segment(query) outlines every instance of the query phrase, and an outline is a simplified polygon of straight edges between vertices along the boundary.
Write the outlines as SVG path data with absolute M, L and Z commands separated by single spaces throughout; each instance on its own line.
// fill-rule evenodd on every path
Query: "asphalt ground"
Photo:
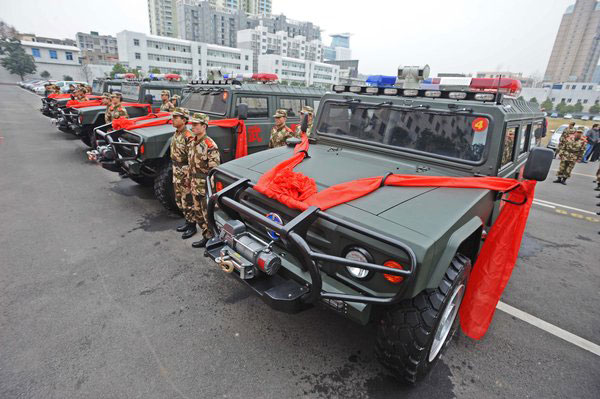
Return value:
M 373 354 L 374 328 L 357 325 L 318 307 L 296 315 L 277 313 L 208 261 L 173 230 L 181 220 L 165 213 L 150 191 L 86 160 L 84 143 L 74 137 L 56 130 L 39 111 L 40 98 L 17 87 L 0 86 L 0 398 L 320 398 L 329 397 L 352 398 L 597 398 L 600 391 L 600 357 L 498 309 L 485 339 L 477 342 L 459 334 L 425 382 L 411 388 L 398 384 L 378 363 Z M 501 301 L 594 343 L 600 345 L 600 234 L 600 218 L 562 207 L 533 205 L 517 265 Z M 598 211 L 592 180 L 597 164 L 577 165 L 567 187 L 547 181 L 539 184 L 535 198 L 593 212 Z

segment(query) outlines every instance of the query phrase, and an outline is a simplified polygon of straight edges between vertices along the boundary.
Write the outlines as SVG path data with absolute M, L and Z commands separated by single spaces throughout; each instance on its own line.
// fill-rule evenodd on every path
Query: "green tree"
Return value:
M 14 39 L 0 39 L 0 54 L 6 55 L 0 62 L 1 65 L 12 74 L 20 75 L 22 81 L 25 75 L 30 74 L 35 72 L 37 68 L 34 61 L 33 57 L 25 52 L 19 41 Z
M 563 114 L 568 112 L 567 109 L 568 106 L 567 105 L 563 99 L 555 108 L 557 112 Z
M 538 101 L 536 97 L 532 97 L 529 101 L 533 103 L 538 103 Z
M 156 68 L 156 67 L 152 69 L 148 72 L 151 73 L 155 74 L 159 74 L 161 73 L 159 68 Z
M 600 104 L 598 103 L 596 103 L 589 108 L 589 112 L 592 114 L 599 114 L 600 112 Z
M 577 102 L 574 106 L 573 104 L 573 112 L 578 113 L 579 113 L 583 111 L 583 104 L 582 106 L 581 102 Z
M 68 75 L 63 75 L 63 80 L 68 81 L 73 81 L 73 80 L 72 76 Z
M 110 77 L 113 78 L 114 78 L 115 74 L 122 74 L 127 73 L 127 69 L 121 64 L 120 63 L 116 63 L 113 67 L 110 73 Z
M 45 79 L 47 79 L 51 76 L 50 74 L 47 70 L 45 70 L 40 74 L 40 78 L 41 77 Z
M 546 99 L 541 105 L 541 107 L 545 109 L 546 113 L 547 112 L 553 111 L 552 110 L 554 106 L 551 100 L 550 99 Z

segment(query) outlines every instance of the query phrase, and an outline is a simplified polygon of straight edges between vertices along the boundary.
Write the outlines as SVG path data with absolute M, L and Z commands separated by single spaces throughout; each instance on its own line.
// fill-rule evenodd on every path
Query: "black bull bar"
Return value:
M 239 200 L 241 192 L 249 188 L 253 188 L 254 184 L 248 179 L 240 179 L 223 171 L 217 173 L 227 176 L 235 181 L 218 192 L 212 193 L 212 178 L 218 170 L 212 170 L 207 177 L 207 222 L 215 237 L 207 245 L 207 255 L 215 260 L 215 248 L 222 246 L 223 242 L 218 239 L 220 233 L 215 221 L 214 213 L 216 205 L 231 218 L 241 220 L 241 215 L 279 234 L 281 242 L 288 251 L 296 256 L 301 263 L 301 269 L 308 272 L 311 278 L 310 289 L 300 298 L 304 303 L 311 304 L 321 299 L 338 300 L 370 304 L 387 305 L 399 303 L 414 277 L 417 263 L 416 256 L 411 248 L 399 241 L 327 213 L 313 206 L 302 212 L 287 223 L 281 225 L 241 203 Z M 406 253 L 410 261 L 408 270 L 393 268 L 372 263 L 364 263 L 336 256 L 313 251 L 305 239 L 310 227 L 318 218 L 365 236 L 382 242 Z M 323 291 L 321 273 L 318 266 L 318 261 L 334 263 L 346 266 L 357 267 L 380 273 L 404 277 L 397 292 L 392 296 L 376 296 L 367 294 L 361 295 L 342 294 Z

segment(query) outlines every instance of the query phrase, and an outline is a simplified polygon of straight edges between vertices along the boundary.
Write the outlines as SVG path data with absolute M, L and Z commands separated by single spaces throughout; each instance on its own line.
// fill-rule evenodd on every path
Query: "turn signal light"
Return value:
M 384 275 L 385 279 L 392 283 L 399 283 L 403 281 L 404 277 L 395 275 L 385 274 Z M 399 263 L 395 261 L 391 260 L 387 260 L 383 265 L 387 267 L 393 268 L 400 269 L 404 270 L 403 266 Z
M 217 181 L 215 187 L 217 192 L 222 190 L 224 187 L 223 183 L 221 181 Z
M 145 152 L 145 146 L 143 144 L 140 146 L 140 150 L 139 151 L 141 155 L 142 153 L 142 156 Z

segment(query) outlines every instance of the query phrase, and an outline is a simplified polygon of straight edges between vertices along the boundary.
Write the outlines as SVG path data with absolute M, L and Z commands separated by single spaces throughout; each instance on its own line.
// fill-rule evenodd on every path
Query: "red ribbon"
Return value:
M 490 325 L 497 304 L 514 268 L 534 193 L 536 182 L 496 177 L 456 177 L 422 176 L 392 174 L 385 178 L 384 186 L 421 187 L 440 187 L 484 189 L 501 192 L 511 191 L 507 198 L 518 203 L 527 198 L 526 204 L 518 205 L 506 202 L 502 208 L 484 243 L 471 273 L 460 311 L 461 326 L 466 335 L 474 339 L 481 339 Z M 384 177 L 380 176 L 360 179 L 335 185 L 319 192 L 313 179 L 293 170 L 306 156 L 309 145 L 307 137 L 303 134 L 302 141 L 294 150 L 294 155 L 263 174 L 254 188 L 263 194 L 278 201 L 291 208 L 305 210 L 310 206 L 315 206 L 323 210 L 342 204 L 367 195 L 381 187 Z
M 71 96 L 71 94 L 67 93 L 61 94 L 53 93 L 48 95 L 47 98 L 57 98 L 55 99 L 70 98 Z
M 159 112 L 161 113 L 151 114 L 153 113 L 144 116 L 133 118 L 129 118 L 121 117 L 116 119 L 112 121 L 113 130 L 117 130 L 121 129 L 130 130 L 146 127 L 163 125 L 172 123 L 171 118 L 164 118 L 172 115 L 168 112 Z M 149 120 L 151 121 L 142 123 Z M 157 119 L 162 118 L 164 119 Z
M 235 159 L 237 159 L 245 156 L 248 154 L 247 145 L 247 133 L 245 124 L 243 120 L 233 118 L 231 119 L 213 120 L 209 121 L 209 125 L 213 126 L 217 126 L 227 128 L 231 128 L 238 127 L 237 131 L 237 135 Z
M 69 100 L 66 104 L 67 109 L 68 108 L 81 108 L 94 106 L 98 106 L 102 105 L 102 104 L 101 100 L 97 100 L 85 101 L 82 102 L 77 100 Z

